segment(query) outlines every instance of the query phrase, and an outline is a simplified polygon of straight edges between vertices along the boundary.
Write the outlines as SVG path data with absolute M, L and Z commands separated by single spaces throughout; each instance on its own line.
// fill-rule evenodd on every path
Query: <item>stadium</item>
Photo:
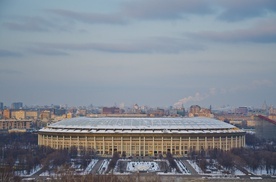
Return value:
M 80 117 L 63 120 L 49 125 L 38 132 L 38 144 L 51 147 L 57 149 L 68 149 L 74 145 L 80 151 L 94 150 L 98 154 L 104 156 L 109 156 L 116 152 L 122 155 L 129 156 L 155 156 L 160 154 L 164 155 L 169 151 L 176 156 L 186 156 L 192 151 L 207 151 L 216 148 L 226 151 L 232 148 L 243 147 L 245 144 L 245 132 L 232 125 L 226 123 L 215 119 L 195 117 L 193 118 L 92 118 Z

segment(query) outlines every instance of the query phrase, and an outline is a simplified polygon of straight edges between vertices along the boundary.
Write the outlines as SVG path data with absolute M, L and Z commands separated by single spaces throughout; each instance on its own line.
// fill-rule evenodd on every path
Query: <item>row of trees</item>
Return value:
M 245 148 L 236 148 L 231 151 L 236 157 L 236 163 L 240 164 L 238 165 L 246 166 L 250 167 L 254 171 L 259 168 L 265 168 L 268 175 L 269 174 L 275 174 L 276 170 L 276 152 L 264 150 L 263 149 L 259 150 L 253 150 Z
M 254 134 L 246 134 L 246 143 L 248 147 L 244 148 L 234 148 L 230 151 L 223 151 L 217 148 L 206 151 L 194 152 L 196 151 L 191 151 L 190 155 L 191 159 L 195 159 L 203 171 L 207 170 L 207 166 L 211 166 L 214 165 L 214 160 L 218 162 L 222 166 L 229 171 L 235 167 L 239 167 L 241 169 L 247 167 L 254 171 L 259 168 L 266 169 L 267 174 L 275 174 L 276 170 L 276 150 L 275 141 L 265 141 L 267 140 L 257 138 Z

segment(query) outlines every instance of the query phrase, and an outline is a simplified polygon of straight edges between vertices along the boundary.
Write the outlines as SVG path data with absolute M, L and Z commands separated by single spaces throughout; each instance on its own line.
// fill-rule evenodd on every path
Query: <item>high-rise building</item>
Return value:
M 23 107 L 23 103 L 21 102 L 15 102 L 11 104 L 11 109 L 21 109 Z
M 0 102 L 0 110 L 3 110 L 4 108 L 4 106 L 3 102 Z

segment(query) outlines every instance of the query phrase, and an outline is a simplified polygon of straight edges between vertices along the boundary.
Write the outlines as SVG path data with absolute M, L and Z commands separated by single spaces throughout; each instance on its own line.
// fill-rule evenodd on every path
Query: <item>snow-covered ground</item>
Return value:
M 215 169 L 217 170 L 210 170 L 212 169 L 207 167 L 207 170 L 211 172 L 209 173 L 204 173 L 200 167 L 196 164 L 197 163 L 191 160 L 187 160 L 190 165 L 195 169 L 198 174 L 203 175 L 210 175 L 214 177 L 219 177 L 230 178 L 228 177 L 232 178 L 238 175 L 240 176 L 241 175 L 246 175 L 238 169 L 237 168 L 233 168 L 232 171 L 229 171 L 230 174 L 224 174 L 223 171 L 228 171 L 225 169 L 221 170 Z M 215 161 L 214 161 L 215 163 L 217 162 Z
M 42 177 L 49 176 L 57 176 L 57 174 L 55 172 L 51 171 L 44 171 L 44 172 L 39 175 L 40 176 L 44 176 Z
M 24 177 L 29 177 L 33 175 L 37 172 L 42 168 L 42 165 L 39 165 L 35 166 L 32 170 L 31 168 L 29 175 L 26 170 L 20 171 L 15 171 L 15 175 L 17 176 Z
M 200 167 L 196 164 L 197 163 L 191 160 L 187 160 L 187 161 L 195 170 L 198 174 L 204 174 Z
M 182 173 L 182 174 L 191 175 L 190 171 L 189 171 L 181 160 L 178 160 L 174 159 L 174 160 L 176 163 L 179 169 Z
M 110 159 L 104 159 L 104 160 L 101 165 L 97 171 L 98 174 L 104 174 L 106 171 L 108 167 L 108 165 L 110 161 Z
M 240 176 L 247 175 L 245 174 L 241 171 L 240 170 L 235 168 L 233 174 L 234 175 Z
M 273 169 L 267 174 L 267 172 L 265 168 L 266 167 L 259 167 L 258 169 L 254 170 L 252 170 L 252 169 L 248 167 L 244 169 L 248 170 L 247 171 L 253 174 L 257 175 L 273 175 L 271 176 L 276 175 L 276 171 L 273 171 Z
M 85 175 L 90 173 L 98 161 L 98 159 L 92 159 L 90 163 L 89 163 L 85 169 L 82 169 L 80 164 L 76 164 L 73 160 L 72 166 L 71 164 L 71 169 L 74 169 L 73 173 L 76 174 L 81 175 Z M 54 177 L 60 175 L 56 173 L 56 171 L 51 170 L 49 171 L 45 171 L 38 176 L 52 176 Z
M 84 175 L 89 174 L 92 170 L 94 166 L 95 166 L 98 161 L 98 159 L 92 159 L 88 166 L 86 168 L 82 173 Z
M 159 165 L 155 162 L 128 162 L 127 164 L 127 168 L 126 170 L 131 172 L 140 171 L 148 171 L 150 172 L 155 171 L 159 171 L 160 169 Z

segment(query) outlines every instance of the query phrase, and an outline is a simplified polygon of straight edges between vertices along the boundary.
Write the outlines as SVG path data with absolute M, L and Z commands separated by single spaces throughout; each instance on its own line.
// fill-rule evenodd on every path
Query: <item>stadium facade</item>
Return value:
M 100 155 L 112 155 L 115 151 L 126 156 L 152 156 L 160 154 L 165 154 L 169 151 L 176 156 L 184 156 L 188 154 L 192 151 L 207 151 L 214 148 L 221 149 L 226 151 L 232 148 L 243 147 L 245 144 L 245 132 L 239 129 L 234 126 L 215 119 L 194 117 L 196 118 L 90 118 L 81 117 L 63 120 L 47 126 L 39 131 L 38 136 L 38 144 L 51 147 L 57 149 L 63 148 L 68 149 L 72 146 L 77 147 L 79 151 L 89 150 L 93 150 Z

